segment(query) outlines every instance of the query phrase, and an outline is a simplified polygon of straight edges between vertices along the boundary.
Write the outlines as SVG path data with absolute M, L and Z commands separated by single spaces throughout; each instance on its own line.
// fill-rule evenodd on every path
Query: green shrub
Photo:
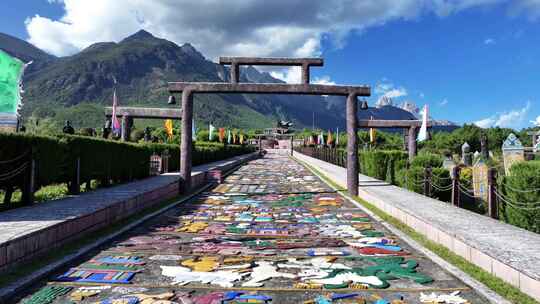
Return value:
M 419 193 L 423 193 L 424 169 L 419 167 L 412 167 L 408 169 L 407 168 L 403 168 L 397 172 L 396 177 L 396 181 L 399 186 L 410 190 Z
M 361 173 L 368 176 L 394 184 L 395 182 L 396 171 L 404 167 L 407 159 L 407 153 L 400 151 L 391 151 L 376 150 L 372 151 L 363 151 L 359 153 L 359 158 Z
M 412 167 L 420 167 L 424 168 L 429 167 L 435 168 L 442 167 L 443 161 L 443 159 L 441 155 L 428 153 L 424 153 L 417 155 L 413 160 L 411 164 Z
M 500 217 L 505 221 L 513 225 L 538 233 L 540 233 L 540 191 L 536 189 L 540 189 L 540 161 L 519 162 L 511 166 L 510 174 L 503 179 L 503 183 L 499 190 L 512 205 L 500 202 Z
M 0 134 L 0 160 L 9 160 L 31 150 L 33 158 L 36 162 L 36 190 L 44 186 L 71 182 L 75 178 L 77 158 L 80 160 L 80 183 L 98 179 L 103 186 L 112 183 L 120 183 L 147 177 L 149 173 L 149 164 L 150 156 L 154 153 L 161 154 L 164 150 L 169 150 L 169 171 L 179 171 L 180 149 L 179 145 L 174 145 L 151 143 L 138 144 L 107 140 L 101 138 L 72 135 L 60 135 L 52 137 L 18 133 Z M 215 143 L 195 142 L 192 161 L 194 166 L 256 151 L 254 147 L 243 145 L 226 145 Z M 6 172 L 14 169 L 7 164 L 0 168 Z M 21 186 L 22 181 L 17 181 L 17 187 Z

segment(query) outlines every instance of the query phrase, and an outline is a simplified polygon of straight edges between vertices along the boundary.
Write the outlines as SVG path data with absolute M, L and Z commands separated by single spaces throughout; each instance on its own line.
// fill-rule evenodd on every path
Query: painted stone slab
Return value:
M 473 177 L 473 182 L 474 196 L 480 198 L 484 201 L 488 201 L 488 167 L 483 158 L 478 158 L 474 165 L 472 169 Z
M 505 170 L 505 175 L 509 175 L 510 168 L 514 163 L 526 160 L 524 159 L 524 148 L 522 144 L 518 138 L 512 133 L 508 137 L 504 142 L 502 148 L 503 154 L 503 158 Z
M 73 268 L 57 278 L 57 281 L 74 282 L 102 283 L 117 284 L 128 284 L 135 274 L 135 272 L 123 271 L 99 270 L 87 270 L 81 269 Z

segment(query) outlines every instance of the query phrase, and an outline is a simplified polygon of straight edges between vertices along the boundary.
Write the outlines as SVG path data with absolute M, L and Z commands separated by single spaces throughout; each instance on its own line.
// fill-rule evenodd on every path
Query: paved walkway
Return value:
M 285 156 L 268 155 L 263 159 L 251 161 L 226 178 L 225 182 L 151 221 L 60 272 L 38 286 L 21 303 L 65 303 L 69 300 L 85 303 L 187 303 L 198 304 L 237 303 L 361 303 L 365 300 L 369 303 L 419 303 L 421 293 L 443 295 L 456 292 L 471 303 L 488 303 L 459 279 L 439 267 L 422 254 L 406 244 L 299 164 Z M 40 297 L 54 299 L 49 302 L 39 302 Z
M 162 175 L 148 178 L 138 181 L 107 188 L 98 189 L 91 192 L 56 200 L 36 204 L 28 207 L 18 208 L 0 213 L 0 245 L 16 238 L 21 237 L 36 231 L 44 229 L 64 221 L 87 215 L 130 198 L 135 197 L 178 181 L 179 177 L 179 173 L 168 173 Z M 233 163 L 236 159 L 240 159 L 242 155 L 228 160 L 215 162 L 199 166 L 193 167 L 193 176 L 217 166 L 222 166 L 228 163 Z
M 540 235 L 454 206 L 389 184 L 364 175 L 360 175 L 359 196 L 374 204 L 426 236 L 432 240 L 441 244 L 487 271 L 520 288 L 526 293 L 540 300 Z M 314 166 L 341 186 L 346 186 L 346 169 L 295 152 L 295 157 Z

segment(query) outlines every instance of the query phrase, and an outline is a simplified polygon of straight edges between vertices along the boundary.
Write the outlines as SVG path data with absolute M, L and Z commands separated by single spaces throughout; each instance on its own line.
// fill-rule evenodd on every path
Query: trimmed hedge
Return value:
M 179 171 L 180 146 L 174 145 L 147 143 L 141 144 L 112 141 L 93 137 L 88 137 L 67 135 L 51 136 L 38 136 L 29 134 L 13 133 L 0 133 L 0 160 L 7 160 L 12 159 L 31 149 L 33 158 L 37 161 L 36 190 L 45 185 L 70 182 L 76 174 L 76 160 L 80 157 L 80 179 L 81 183 L 95 179 L 100 180 L 102 184 L 127 182 L 136 179 L 144 178 L 149 176 L 149 161 L 152 154 L 169 150 L 169 171 Z M 255 147 L 234 145 L 225 146 L 218 143 L 196 143 L 193 152 L 193 166 L 228 158 L 255 151 Z
M 537 233 L 540 233 L 540 198 L 540 191 L 533 191 L 530 189 L 540 189 L 540 161 L 530 161 L 526 162 L 520 162 L 512 165 L 509 175 L 505 177 L 499 191 L 504 193 L 505 199 L 509 200 L 512 205 L 501 202 L 499 211 L 500 218 L 511 224 Z
M 360 170 L 362 174 L 394 184 L 396 180 L 396 172 L 405 167 L 408 156 L 406 152 L 400 151 L 391 151 L 375 150 L 373 151 L 361 151 L 359 154 Z

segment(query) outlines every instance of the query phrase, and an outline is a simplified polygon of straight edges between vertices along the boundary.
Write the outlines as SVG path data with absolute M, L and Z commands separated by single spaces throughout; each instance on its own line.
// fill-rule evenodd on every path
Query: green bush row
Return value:
M 540 233 L 540 189 L 540 161 L 529 161 L 527 162 L 522 162 L 512 165 L 509 175 L 503 178 L 499 191 L 509 203 L 501 203 L 499 209 L 499 215 L 501 219 L 513 225 L 538 233 Z
M 94 179 L 100 180 L 104 184 L 125 182 L 149 176 L 149 161 L 152 154 L 169 150 L 169 171 L 179 171 L 180 150 L 178 145 L 171 145 L 151 143 L 138 144 L 113 141 L 90 137 L 64 135 L 58 136 L 38 136 L 29 134 L 11 133 L 0 134 L 0 160 L 7 160 L 12 159 L 28 151 L 32 150 L 32 158 L 36 160 L 36 190 L 45 185 L 70 182 L 76 174 L 76 164 L 78 157 L 80 161 L 80 183 Z M 227 146 L 217 143 L 203 143 L 197 142 L 194 147 L 193 156 L 193 166 L 224 159 L 254 151 L 254 147 L 248 146 L 231 145 Z M 10 169 L 5 167 L 0 167 L 1 171 Z
M 359 154 L 360 170 L 362 174 L 394 184 L 396 180 L 396 172 L 397 172 L 406 166 L 407 158 L 407 152 L 398 151 L 372 150 L 374 151 L 361 151 Z

